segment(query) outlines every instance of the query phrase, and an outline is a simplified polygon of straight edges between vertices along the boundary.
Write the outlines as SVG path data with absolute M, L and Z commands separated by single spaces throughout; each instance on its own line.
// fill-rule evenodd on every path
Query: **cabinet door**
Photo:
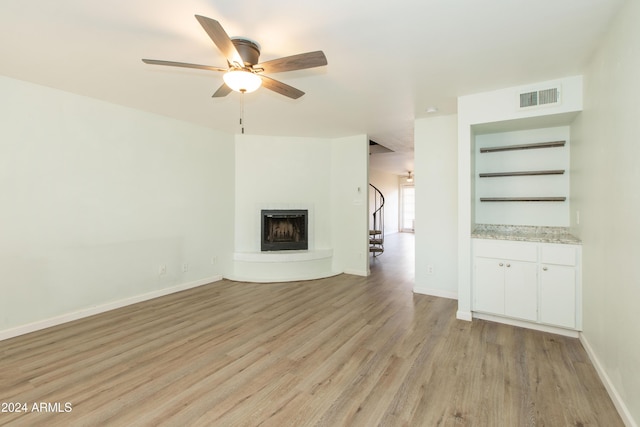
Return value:
M 537 290 L 537 264 L 533 263 L 512 261 L 505 261 L 505 315 L 521 319 L 533 321 L 537 321 L 537 303 L 538 299 Z
M 474 294 L 474 310 L 489 313 L 503 315 L 505 306 L 504 291 L 504 261 L 496 259 L 475 257 L 475 277 L 473 290 Z
M 565 327 L 575 328 L 576 324 L 576 311 L 575 268 L 566 266 L 550 265 L 543 264 L 541 267 L 540 278 L 540 321 L 548 324 Z

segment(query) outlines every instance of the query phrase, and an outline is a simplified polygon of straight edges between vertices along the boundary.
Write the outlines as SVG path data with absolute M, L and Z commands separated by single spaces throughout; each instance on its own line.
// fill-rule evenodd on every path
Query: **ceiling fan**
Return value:
M 253 92 L 261 86 L 290 98 L 296 99 L 304 95 L 303 91 L 267 76 L 263 73 L 274 73 L 298 70 L 327 65 L 327 59 L 322 51 L 309 52 L 258 63 L 260 52 L 260 46 L 254 41 L 245 38 L 235 37 L 229 37 L 219 22 L 213 19 L 198 15 L 194 15 L 198 21 L 227 60 L 228 67 L 220 67 L 162 60 L 142 59 L 145 64 L 162 65 L 225 72 L 223 77 L 224 83 L 213 95 L 213 97 L 223 97 L 227 95 L 233 90 L 243 93 Z

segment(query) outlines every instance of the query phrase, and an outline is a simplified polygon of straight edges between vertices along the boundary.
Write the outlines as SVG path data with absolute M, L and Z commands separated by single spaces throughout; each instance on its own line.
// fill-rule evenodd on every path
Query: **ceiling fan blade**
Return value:
M 229 94 L 232 90 L 232 89 L 225 84 L 223 83 L 218 89 L 212 96 L 213 98 L 218 97 L 224 97 Z
M 297 99 L 306 93 L 300 90 L 279 81 L 268 77 L 263 75 L 259 75 L 262 79 L 262 86 L 273 91 L 293 99 Z
M 256 65 L 252 68 L 262 68 L 265 73 L 273 73 L 297 70 L 310 68 L 327 65 L 327 60 L 325 54 L 321 51 L 314 51 L 290 56 L 268 61 Z
M 143 62 L 147 64 L 160 65 L 179 67 L 187 68 L 200 69 L 215 71 L 221 71 L 225 72 L 229 69 L 219 67 L 203 65 L 187 63 L 170 61 L 160 60 L 146 59 L 142 59 Z
M 206 32 L 214 43 L 222 53 L 230 64 L 236 64 L 243 65 L 243 61 L 232 41 L 219 22 L 210 18 L 198 15 L 195 15 L 196 18 Z

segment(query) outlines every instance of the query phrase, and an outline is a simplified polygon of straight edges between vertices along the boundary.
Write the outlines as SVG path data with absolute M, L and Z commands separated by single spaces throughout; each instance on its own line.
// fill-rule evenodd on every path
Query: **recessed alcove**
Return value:
M 492 224 L 544 226 L 569 226 L 571 197 L 569 185 L 571 169 L 569 165 L 570 133 L 571 125 L 582 110 L 583 76 L 573 76 L 556 80 L 533 83 L 526 86 L 513 87 L 458 97 L 458 246 L 458 319 L 472 320 L 471 303 L 472 262 L 471 236 L 476 224 Z M 522 108 L 518 104 L 518 94 L 535 89 L 544 89 L 549 87 L 560 88 L 562 100 L 556 104 Z M 480 153 L 480 147 L 493 147 L 548 142 L 566 140 L 565 146 L 539 149 L 501 151 L 490 153 Z M 520 171 L 542 171 L 547 170 L 566 170 L 563 174 L 530 175 L 480 178 L 479 173 L 496 173 Z M 525 197 L 552 198 L 545 201 L 480 202 L 480 198 L 507 198 Z M 564 135 L 556 135 L 548 129 L 563 129 Z M 557 150 L 558 156 L 549 156 L 550 150 Z
M 474 134 L 474 155 L 472 160 L 475 171 L 473 185 L 475 195 L 473 209 L 476 224 L 488 224 L 530 225 L 541 226 L 569 226 L 569 189 L 570 175 L 569 154 L 571 134 L 569 125 L 556 125 L 539 128 L 530 127 L 517 130 L 511 125 L 511 130 Z M 498 130 L 500 126 L 494 126 L 492 130 Z M 525 127 L 525 122 L 521 122 L 520 126 Z

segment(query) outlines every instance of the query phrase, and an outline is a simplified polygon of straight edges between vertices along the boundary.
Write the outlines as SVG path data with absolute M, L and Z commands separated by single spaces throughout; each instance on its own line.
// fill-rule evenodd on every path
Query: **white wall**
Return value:
M 334 271 L 365 276 L 369 274 L 368 239 L 368 139 L 364 134 L 355 136 L 335 139 L 331 141 L 332 155 L 331 173 L 332 191 L 332 216 L 333 220 L 332 237 L 334 253 L 333 265 Z
M 187 284 L 200 283 L 220 278 L 230 261 L 233 215 L 233 140 L 231 136 L 200 127 L 87 98 L 11 79 L 0 77 L 0 91 L 4 100 L 0 105 L 0 194 L 2 198 L 0 213 L 0 293 L 0 332 L 62 316 L 68 316 L 106 304 Z M 159 276 L 158 271 L 160 264 L 166 265 L 166 275 Z M 188 263 L 188 272 L 182 272 L 182 263 Z M 217 257 L 215 266 L 210 260 Z
M 331 145 L 329 140 L 317 138 L 272 137 L 262 136 L 240 135 L 236 137 L 236 197 L 235 252 L 260 252 L 260 209 L 309 209 L 309 250 L 331 248 Z
M 457 297 L 457 172 L 456 164 L 457 154 L 457 115 L 450 115 L 432 118 L 418 119 L 415 123 L 415 161 L 417 172 L 415 176 L 416 208 L 415 250 L 416 254 L 415 292 L 453 298 Z M 428 265 L 434 267 L 431 275 L 427 270 Z
M 384 217 L 384 230 L 385 234 L 397 233 L 399 229 L 399 176 L 391 173 L 371 168 L 369 170 L 369 182 L 379 189 L 385 197 Z M 373 196 L 374 190 L 369 187 L 370 194 L 369 211 L 369 221 L 372 222 L 373 220 L 371 213 L 373 212 Z
M 637 263 L 640 258 L 640 223 L 638 214 L 640 210 L 640 168 L 637 163 L 640 156 L 640 78 L 640 2 L 628 0 L 585 73 L 585 109 L 572 128 L 572 231 L 583 240 L 583 342 L 597 362 L 596 366 L 615 396 L 629 425 L 640 425 L 640 331 L 638 319 L 638 305 L 640 301 L 640 270 Z M 580 211 L 580 224 L 576 223 L 576 211 Z

